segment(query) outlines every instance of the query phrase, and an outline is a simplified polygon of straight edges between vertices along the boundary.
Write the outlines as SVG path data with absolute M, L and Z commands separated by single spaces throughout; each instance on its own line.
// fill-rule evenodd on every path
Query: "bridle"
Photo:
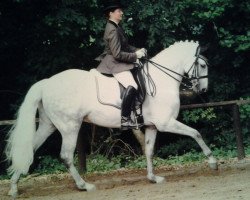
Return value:
M 197 47 L 195 56 L 197 57 L 189 69 L 187 73 L 188 74 L 193 69 L 192 75 L 190 77 L 184 74 L 185 75 L 183 75 L 172 70 L 166 67 L 148 59 L 147 57 L 141 58 L 139 61 L 139 67 L 142 68 L 144 74 L 147 79 L 148 87 L 150 91 L 150 94 L 148 93 L 150 96 L 154 96 L 156 93 L 156 87 L 154 82 L 150 74 L 149 75 L 148 64 L 149 63 L 151 64 L 161 71 L 175 80 L 185 87 L 185 88 L 190 89 L 198 88 L 200 83 L 199 82 L 200 79 L 208 78 L 208 76 L 200 76 L 198 64 L 198 59 L 203 59 L 208 67 L 208 63 L 207 60 L 204 56 L 200 55 L 200 47 Z M 187 80 L 188 84 L 185 83 L 179 80 L 169 73 L 169 72 L 173 73 Z
M 205 56 L 200 55 L 200 47 L 197 47 L 196 54 L 195 53 L 196 58 L 194 62 L 191 66 L 187 73 L 188 75 L 189 73 L 190 72 L 192 68 L 194 68 L 192 74 L 191 78 L 189 78 L 189 80 L 193 80 L 195 79 L 200 80 L 198 79 L 208 78 L 208 75 L 204 76 L 199 76 L 198 60 L 198 59 L 202 59 L 206 64 L 208 67 L 208 63 L 207 58 L 203 57 Z
M 207 59 L 204 56 L 200 55 L 200 47 L 198 46 L 196 50 L 196 55 L 195 53 L 196 58 L 194 62 L 188 71 L 187 74 L 189 74 L 189 73 L 193 68 L 193 71 L 191 77 L 188 78 L 188 81 L 192 83 L 191 89 L 192 87 L 192 89 L 196 88 L 199 93 L 200 78 L 201 79 L 208 78 L 208 75 L 204 76 L 200 76 L 200 74 L 198 64 L 198 59 L 202 59 L 206 64 L 207 67 L 208 65 Z

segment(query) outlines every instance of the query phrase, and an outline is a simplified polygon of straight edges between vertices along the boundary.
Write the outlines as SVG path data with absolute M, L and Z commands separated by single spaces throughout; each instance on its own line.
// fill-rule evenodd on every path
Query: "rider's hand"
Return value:
M 139 49 L 139 50 L 135 52 L 137 56 L 137 59 L 139 59 L 146 56 L 146 49 L 144 48 L 143 48 Z
M 137 67 L 141 64 L 140 63 L 139 59 L 136 59 L 135 66 L 136 67 Z
M 141 48 L 141 49 L 145 54 L 146 55 L 147 54 L 147 50 L 145 48 Z

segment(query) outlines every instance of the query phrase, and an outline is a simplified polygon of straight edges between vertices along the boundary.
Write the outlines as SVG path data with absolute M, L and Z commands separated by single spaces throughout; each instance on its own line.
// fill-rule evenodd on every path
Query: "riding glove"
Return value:
M 135 52 L 137 56 L 137 59 L 139 59 L 146 56 L 146 49 L 144 48 L 143 48 L 139 49 L 139 50 Z

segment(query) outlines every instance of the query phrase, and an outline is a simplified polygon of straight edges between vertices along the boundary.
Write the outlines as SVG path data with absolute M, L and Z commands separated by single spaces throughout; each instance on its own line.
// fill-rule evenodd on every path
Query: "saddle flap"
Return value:
M 116 79 L 112 77 L 108 77 L 104 75 L 103 75 L 93 68 L 92 71 L 95 70 L 94 77 L 95 75 L 96 88 L 98 101 L 102 104 L 112 106 L 120 109 L 121 107 L 121 101 L 122 103 L 120 96 L 120 87 Z

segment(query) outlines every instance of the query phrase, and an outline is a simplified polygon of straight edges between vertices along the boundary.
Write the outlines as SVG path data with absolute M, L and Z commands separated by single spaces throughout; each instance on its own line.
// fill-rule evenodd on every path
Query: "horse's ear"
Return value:
M 195 57 L 196 55 L 196 57 L 200 55 L 200 51 L 201 49 L 199 45 L 196 50 Z
M 199 45 L 200 49 L 200 54 L 204 53 L 205 52 L 206 52 L 210 45 L 208 42 L 207 44 Z

